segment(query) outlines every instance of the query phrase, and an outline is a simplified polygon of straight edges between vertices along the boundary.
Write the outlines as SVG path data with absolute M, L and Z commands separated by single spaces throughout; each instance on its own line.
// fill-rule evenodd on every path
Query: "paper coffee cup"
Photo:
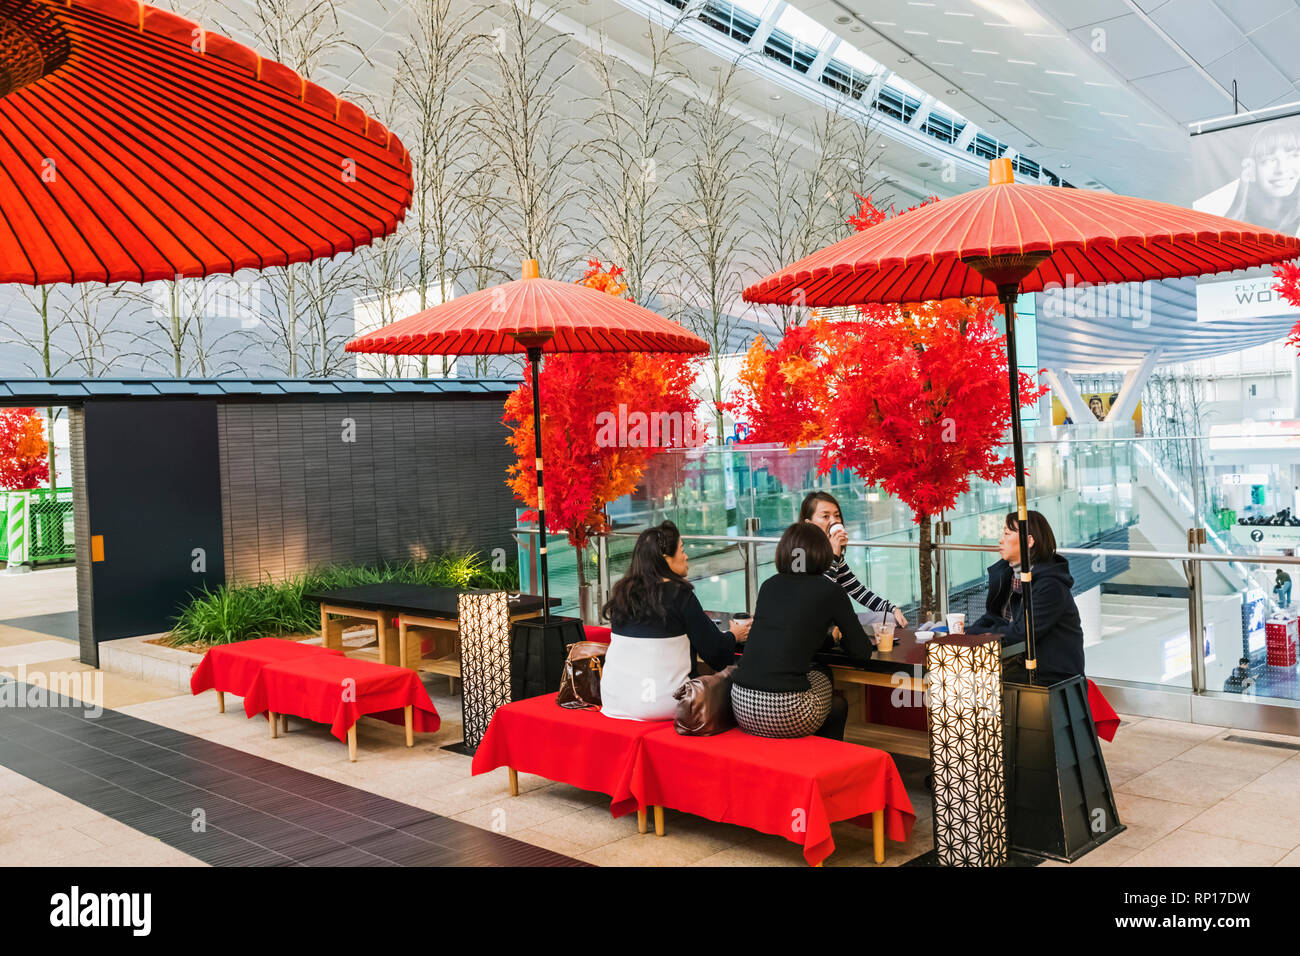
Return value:
M 965 613 L 950 613 L 945 617 L 950 634 L 963 634 L 965 631 Z

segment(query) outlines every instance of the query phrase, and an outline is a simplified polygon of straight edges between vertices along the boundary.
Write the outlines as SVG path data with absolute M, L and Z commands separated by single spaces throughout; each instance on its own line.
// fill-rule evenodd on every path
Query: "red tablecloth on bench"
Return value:
M 896 841 L 906 841 L 916 816 L 893 760 L 885 751 L 818 737 L 775 739 L 748 735 L 737 729 L 712 737 L 679 736 L 671 727 L 644 737 L 629 788 L 641 805 L 658 805 L 784 837 L 803 846 L 806 861 L 816 865 L 835 849 L 829 824 L 846 819 L 870 827 L 872 811 L 885 810 L 885 835 Z
M 248 716 L 267 711 L 292 715 L 330 725 L 332 734 L 342 741 L 360 716 L 370 716 L 404 726 L 404 707 L 413 706 L 413 727 L 416 732 L 431 733 L 439 729 L 440 719 L 417 673 L 411 669 L 334 655 L 319 655 L 266 665 L 260 671 L 244 700 L 245 711 Z
M 1107 741 L 1113 741 L 1116 732 L 1120 723 L 1120 718 L 1091 679 L 1087 679 L 1090 710 L 1097 730 L 1098 736 Z
M 269 637 L 214 646 L 205 655 L 192 675 L 191 688 L 193 695 L 209 689 L 232 693 L 245 698 L 261 669 L 268 664 L 322 655 L 341 656 L 340 651 L 280 638 Z
M 496 711 L 472 761 L 472 775 L 482 774 L 503 766 L 611 796 L 611 813 L 617 817 L 638 808 L 627 787 L 638 755 L 640 741 L 646 734 L 665 729 L 672 734 L 672 721 L 647 722 L 610 718 L 593 709 L 571 710 L 556 705 L 554 694 L 547 694 L 502 706 Z

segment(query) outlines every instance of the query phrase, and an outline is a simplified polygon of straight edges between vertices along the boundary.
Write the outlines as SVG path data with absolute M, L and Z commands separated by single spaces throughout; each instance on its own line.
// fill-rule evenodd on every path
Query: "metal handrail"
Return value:
M 1057 554 L 1094 557 L 1099 556 L 1156 560 L 1169 560 L 1224 563 L 1236 561 L 1258 564 L 1277 564 L 1300 565 L 1300 556 L 1274 555 L 1252 555 L 1236 552 L 1225 554 L 1184 551 L 1139 551 L 1101 548 L 1057 548 Z M 730 545 L 757 544 L 778 544 L 781 538 L 768 536 L 681 534 L 682 540 L 723 542 Z M 920 551 L 919 542 L 883 542 L 851 539 L 846 543 L 846 547 L 889 548 Z M 945 542 L 931 544 L 935 551 L 970 551 L 997 552 L 997 546 L 992 545 Z M 636 537 L 640 532 L 610 531 L 611 536 Z M 536 529 L 516 527 L 514 533 L 536 535 Z

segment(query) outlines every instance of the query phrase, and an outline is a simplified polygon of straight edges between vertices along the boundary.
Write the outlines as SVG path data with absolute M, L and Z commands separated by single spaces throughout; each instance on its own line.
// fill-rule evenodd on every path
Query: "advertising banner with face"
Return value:
M 1292 116 L 1194 135 L 1191 140 L 1197 187 L 1194 209 L 1300 236 L 1300 116 Z M 1292 313 L 1294 309 L 1272 291 L 1272 268 L 1263 268 L 1203 278 L 1197 284 L 1197 320 L 1203 322 L 1271 317 Z

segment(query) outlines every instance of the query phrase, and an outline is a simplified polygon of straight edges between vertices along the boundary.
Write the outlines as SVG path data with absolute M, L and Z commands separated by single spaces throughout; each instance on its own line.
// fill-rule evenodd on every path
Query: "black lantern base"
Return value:
M 1009 681 L 1003 684 L 1003 721 L 1009 846 L 1012 850 L 1071 862 L 1123 831 L 1088 702 L 1087 683 L 1082 675 L 1053 683 L 1037 684 Z
M 514 621 L 511 654 L 511 699 L 517 701 L 545 694 L 558 692 L 569 645 L 586 640 L 583 622 L 576 618 L 552 616 L 546 621 L 539 617 Z

